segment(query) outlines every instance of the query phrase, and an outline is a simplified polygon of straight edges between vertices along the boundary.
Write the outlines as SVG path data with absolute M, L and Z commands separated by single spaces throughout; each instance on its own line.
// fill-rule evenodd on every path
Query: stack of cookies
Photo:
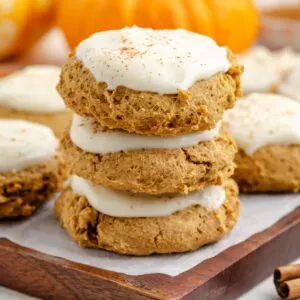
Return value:
M 240 93 L 240 80 L 241 68 L 229 50 L 218 46 L 208 37 L 181 30 L 154 30 L 133 28 L 97 33 L 80 43 L 63 68 L 58 89 L 67 106 L 75 112 L 72 123 L 61 141 L 61 146 L 69 163 L 72 174 L 69 186 L 56 202 L 55 213 L 71 237 L 84 247 L 101 248 L 124 254 L 141 255 L 190 251 L 208 243 L 216 242 L 235 225 L 239 214 L 238 190 L 234 181 L 230 179 L 234 169 L 235 144 L 222 126 L 222 117 L 225 110 L 232 107 Z

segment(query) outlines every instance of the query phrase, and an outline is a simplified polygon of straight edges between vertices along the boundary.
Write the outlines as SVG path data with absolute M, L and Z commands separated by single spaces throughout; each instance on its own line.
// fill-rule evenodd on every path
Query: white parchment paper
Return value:
M 53 215 L 53 203 L 49 203 L 40 210 L 38 214 L 25 220 L 4 222 L 0 222 L 0 237 L 4 237 L 23 246 L 31 248 L 42 252 L 85 264 L 117 272 L 125 273 L 131 275 L 137 275 L 153 273 L 162 273 L 174 276 L 186 271 L 205 260 L 214 256 L 231 246 L 241 242 L 245 240 L 254 234 L 263 230 L 269 227 L 300 205 L 300 194 L 287 194 L 283 195 L 262 195 L 240 196 L 242 204 L 240 220 L 237 225 L 230 234 L 217 243 L 210 245 L 191 253 L 170 255 L 143 257 L 131 257 L 119 255 L 105 251 L 93 249 L 82 249 L 74 242 L 69 238 L 65 230 L 60 227 L 58 222 Z

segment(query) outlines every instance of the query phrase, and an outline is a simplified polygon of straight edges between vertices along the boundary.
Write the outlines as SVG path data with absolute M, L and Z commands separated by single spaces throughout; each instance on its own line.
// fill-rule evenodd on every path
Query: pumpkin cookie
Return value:
M 194 194 L 190 194 L 189 200 L 175 199 L 156 199 L 154 204 L 150 207 L 147 199 L 140 199 L 137 195 L 133 197 L 121 192 L 114 192 L 100 186 L 98 191 L 93 190 L 93 185 L 80 178 L 72 178 L 71 184 L 80 189 L 80 195 L 69 186 L 55 203 L 55 213 L 62 225 L 76 242 L 83 247 L 101 248 L 123 254 L 138 255 L 149 255 L 155 253 L 169 253 L 190 251 L 198 248 L 206 244 L 215 242 L 220 239 L 231 230 L 237 221 L 239 213 L 239 205 L 238 194 L 236 185 L 232 180 L 228 180 L 224 188 L 220 186 L 212 186 Z M 118 212 L 131 215 L 131 217 L 111 216 L 107 212 Z M 94 207 L 101 207 L 107 211 L 105 215 Z M 157 218 L 150 215 L 160 213 Z M 134 217 L 136 213 L 144 217 Z M 115 209 L 121 204 L 122 209 Z M 96 193 L 96 201 L 93 193 Z M 190 200 L 190 203 L 185 202 Z
M 61 147 L 70 166 L 72 173 L 90 180 L 94 183 L 115 189 L 128 190 L 135 193 L 160 194 L 169 193 L 187 193 L 212 184 L 221 184 L 224 179 L 232 175 L 234 168 L 234 158 L 236 151 L 236 145 L 228 134 L 222 128 L 214 132 L 210 140 L 199 141 L 201 134 L 190 135 L 191 140 L 189 141 L 187 136 L 181 137 L 143 137 L 131 134 L 113 131 L 103 132 L 97 127 L 98 131 L 96 132 L 95 123 L 93 128 L 88 128 L 84 131 L 84 127 L 91 127 L 91 123 L 85 123 L 85 119 L 75 116 L 72 124 L 70 133 L 66 132 L 61 141 Z M 189 142 L 193 144 L 185 147 Z M 168 148 L 174 145 L 174 149 Z M 211 137 L 208 133 L 207 138 Z M 157 147 L 166 147 L 160 149 Z
M 55 66 L 48 65 L 34 65 L 18 71 L 6 77 L 0 79 L 0 118 L 13 119 L 22 119 L 33 122 L 40 123 L 49 127 L 53 130 L 56 136 L 60 137 L 71 119 L 71 112 L 67 110 L 62 99 L 55 89 L 55 87 L 59 79 L 60 68 Z
M 237 167 L 234 174 L 234 178 L 238 183 L 242 192 L 295 192 L 300 191 L 300 104 L 293 100 L 280 95 L 268 94 L 250 94 L 240 101 L 235 108 L 225 114 L 225 118 L 230 132 L 235 139 L 239 148 L 239 151 L 235 160 Z
M 16 217 L 21 216 L 29 216 L 33 214 L 39 206 L 49 199 L 52 195 L 61 189 L 67 177 L 67 167 L 62 157 L 56 150 L 58 142 L 49 128 L 41 125 L 19 120 L 0 120 L 0 218 Z
M 237 148 L 235 143 L 223 128 L 221 118 L 225 109 L 232 106 L 240 93 L 239 78 L 242 69 L 226 49 L 218 46 L 210 38 L 182 30 L 154 30 L 135 27 L 97 33 L 80 44 L 63 69 L 58 89 L 68 106 L 75 111 L 71 125 L 61 139 L 61 149 L 69 164 L 72 175 L 68 187 L 56 202 L 54 212 L 71 237 L 83 247 L 101 248 L 123 254 L 138 255 L 149 255 L 153 253 L 170 253 L 190 251 L 221 239 L 235 224 L 239 214 L 239 204 L 237 186 L 230 178 L 234 170 L 234 158 Z
M 217 46 L 215 42 L 209 38 L 182 30 L 153 30 L 134 27 L 120 30 L 97 33 L 80 43 L 63 68 L 58 89 L 67 106 L 82 116 L 91 116 L 100 124 L 110 129 L 119 129 L 143 135 L 170 136 L 205 130 L 213 128 L 222 117 L 223 112 L 234 105 L 237 96 L 241 96 L 240 83 L 242 68 L 236 61 L 232 53 L 225 48 Z
M 300 57 L 298 54 L 287 48 L 279 51 L 272 51 L 262 46 L 258 46 L 249 50 L 239 57 L 239 62 L 245 67 L 242 77 L 242 88 L 245 93 L 262 92 L 275 92 L 286 74 L 290 71 L 294 64 L 300 61 Z

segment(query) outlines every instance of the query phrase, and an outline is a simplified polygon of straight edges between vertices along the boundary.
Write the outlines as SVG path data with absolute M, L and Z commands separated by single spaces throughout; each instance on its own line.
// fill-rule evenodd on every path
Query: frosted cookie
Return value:
M 72 173 L 90 180 L 95 183 L 111 188 L 130 191 L 136 193 L 160 194 L 169 193 L 185 193 L 199 189 L 212 184 L 221 184 L 224 180 L 232 175 L 234 168 L 234 158 L 236 151 L 236 146 L 232 139 L 221 127 L 221 122 L 212 130 L 172 137 L 141 136 L 124 132 L 111 130 L 105 131 L 89 118 L 83 118 L 75 115 L 70 129 L 61 140 L 61 147 L 69 163 Z
M 300 62 L 300 56 L 288 48 L 278 51 L 272 51 L 262 46 L 258 46 L 251 49 L 239 57 L 239 62 L 245 67 L 242 77 L 242 88 L 245 93 L 260 92 L 274 92 L 281 83 L 285 74 L 291 70 L 295 63 Z
M 287 74 L 277 89 L 277 92 L 281 94 L 289 97 L 300 102 L 300 60 L 299 58 L 299 63 L 293 66 L 289 73 Z
M 236 163 L 237 167 L 235 171 L 234 178 L 238 183 L 242 192 L 285 192 L 292 191 L 296 192 L 300 190 L 300 104 L 293 100 L 280 95 L 268 94 L 249 94 L 248 96 L 240 100 L 234 109 L 226 112 L 224 118 L 228 125 L 228 129 L 236 141 L 239 149 L 236 159 Z
M 53 194 L 61 189 L 67 176 L 67 169 L 64 161 L 61 156 L 57 151 L 58 141 L 49 128 L 42 125 L 20 120 L 0 120 L 0 218 L 23 216 L 29 216 L 33 214 L 39 206 L 49 199 Z
M 72 177 L 71 185 L 60 197 L 55 204 L 55 212 L 62 225 L 76 242 L 83 247 L 100 248 L 124 254 L 137 255 L 149 255 L 155 253 L 169 253 L 190 251 L 198 248 L 206 244 L 215 242 L 223 237 L 235 224 L 239 215 L 239 203 L 236 184 L 231 180 L 227 181 L 225 187 L 219 186 L 211 186 L 200 192 L 191 193 L 187 196 L 179 196 L 172 198 L 164 197 L 153 200 L 148 196 L 136 195 L 132 196 L 123 192 L 118 192 L 95 185 L 79 177 Z
M 33 122 L 40 123 L 49 127 L 53 130 L 56 135 L 60 137 L 71 119 L 71 112 L 67 110 L 62 99 L 56 90 L 56 86 L 59 80 L 60 68 L 52 65 L 34 65 L 15 72 L 7 76 L 0 79 L 0 118 L 21 119 L 27 120 Z
M 225 110 L 233 106 L 237 96 L 241 96 L 240 83 L 240 75 L 243 69 L 236 61 L 230 51 L 223 47 L 219 47 L 213 40 L 208 37 L 182 30 L 154 30 L 134 27 L 97 33 L 80 43 L 63 68 L 58 90 L 63 98 L 67 106 L 82 116 L 88 115 L 94 117 L 97 122 L 110 129 L 119 129 L 134 133 L 146 135 L 171 136 L 205 130 L 214 128 Z

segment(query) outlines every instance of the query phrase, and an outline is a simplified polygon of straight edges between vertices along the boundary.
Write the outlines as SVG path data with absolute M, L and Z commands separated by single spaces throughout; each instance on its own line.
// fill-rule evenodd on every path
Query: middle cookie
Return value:
M 221 184 L 224 180 L 232 175 L 234 170 L 234 157 L 237 149 L 235 144 L 219 122 L 214 129 L 175 137 L 152 137 L 129 134 L 125 132 L 106 130 L 89 118 L 85 118 L 75 115 L 70 129 L 65 134 L 61 141 L 62 147 L 71 168 L 72 173 L 89 180 L 93 183 L 120 190 L 126 190 L 135 193 L 145 193 L 154 195 L 170 193 L 185 193 L 202 189 L 206 186 L 214 184 Z

